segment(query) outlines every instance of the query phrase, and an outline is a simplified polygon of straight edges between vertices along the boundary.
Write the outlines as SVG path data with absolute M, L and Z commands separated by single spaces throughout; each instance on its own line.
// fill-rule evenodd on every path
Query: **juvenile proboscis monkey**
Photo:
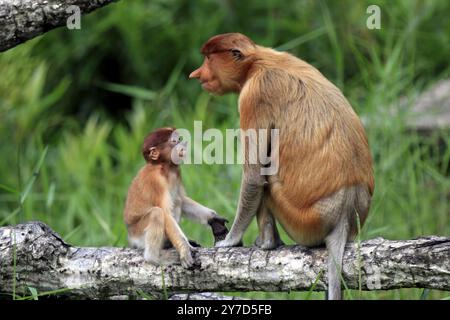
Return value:
M 204 206 L 187 197 L 181 179 L 179 165 L 186 153 L 186 143 L 182 142 L 180 136 L 174 128 L 160 128 L 149 134 L 145 139 L 142 149 L 142 153 L 147 163 L 138 173 L 131 183 L 127 196 L 124 213 L 124 219 L 128 232 L 128 239 L 131 246 L 137 248 L 144 249 L 144 259 L 154 265 L 181 263 L 183 267 L 188 268 L 193 265 L 192 248 L 188 240 L 179 226 L 179 221 L 182 214 L 202 224 L 211 226 L 216 241 L 223 238 L 227 232 L 225 225 L 226 220 L 218 215 L 215 211 Z M 177 250 L 167 250 L 172 245 Z
M 304 246 L 314 246 L 325 243 L 329 253 L 328 266 L 328 299 L 342 299 L 340 275 L 345 244 L 357 234 L 358 218 L 361 226 L 367 217 L 374 188 L 374 181 L 371 156 L 366 135 L 360 120 L 340 90 L 328 80 L 314 67 L 293 55 L 257 45 L 246 36 L 238 33 L 215 35 L 203 45 L 201 52 L 205 57 L 202 66 L 190 74 L 190 78 L 197 78 L 205 90 L 220 95 L 231 92 L 239 93 L 240 126 L 242 130 L 253 129 L 279 129 L 278 144 L 267 142 L 270 151 L 278 151 L 278 173 L 271 175 L 261 175 L 261 165 L 248 163 L 246 156 L 236 217 L 229 233 L 217 246 L 222 247 L 235 246 L 239 244 L 245 231 L 252 219 L 256 214 L 259 228 L 259 235 L 255 244 L 264 249 L 272 249 L 282 244 L 276 226 L 276 219 L 294 241 Z M 241 136 L 245 151 L 249 146 Z

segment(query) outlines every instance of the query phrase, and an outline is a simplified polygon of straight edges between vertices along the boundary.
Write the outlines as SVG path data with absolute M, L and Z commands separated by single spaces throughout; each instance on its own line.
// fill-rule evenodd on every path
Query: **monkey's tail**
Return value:
M 326 238 L 325 240 L 328 251 L 328 285 L 327 298 L 330 300 L 342 300 L 341 277 L 341 273 L 344 251 L 347 240 L 349 233 L 349 225 L 348 221 L 344 216 L 330 234 Z

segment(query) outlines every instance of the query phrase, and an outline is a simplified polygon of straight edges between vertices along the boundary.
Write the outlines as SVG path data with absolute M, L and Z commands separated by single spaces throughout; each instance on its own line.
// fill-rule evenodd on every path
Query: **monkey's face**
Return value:
M 187 142 L 182 142 L 182 138 L 174 128 L 162 128 L 154 131 L 145 139 L 143 149 L 143 155 L 146 161 L 156 164 L 159 163 L 165 163 L 178 165 L 182 162 L 186 155 L 187 146 Z
M 185 159 L 187 151 L 187 143 L 186 141 L 182 142 L 182 138 L 175 130 L 167 143 L 170 150 L 170 159 L 171 163 L 177 165 L 181 164 L 184 159 Z
M 189 77 L 190 79 L 195 78 L 200 82 L 203 89 L 211 93 L 219 95 L 223 94 L 223 86 L 220 81 L 219 74 L 214 68 L 213 61 L 214 57 L 210 57 L 206 56 L 202 65 L 197 69 L 191 73 Z
M 222 52 L 213 53 L 206 56 L 202 65 L 190 74 L 189 78 L 196 78 L 201 84 L 203 89 L 215 95 L 222 95 L 229 92 L 239 92 L 241 89 L 245 80 L 248 68 L 247 64 L 240 60 L 244 59 L 240 51 L 236 49 L 230 49 Z
M 209 39 L 202 47 L 201 52 L 205 57 L 203 64 L 196 70 L 191 73 L 189 77 L 198 79 L 201 83 L 203 88 L 209 92 L 217 95 L 221 95 L 230 92 L 240 92 L 246 80 L 248 72 L 253 64 L 256 46 L 247 36 L 237 33 L 228 33 L 215 36 Z

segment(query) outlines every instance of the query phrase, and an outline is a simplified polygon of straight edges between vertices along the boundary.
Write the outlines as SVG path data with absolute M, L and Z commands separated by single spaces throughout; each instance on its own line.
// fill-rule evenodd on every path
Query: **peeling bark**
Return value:
M 162 292 L 162 271 L 166 289 L 170 294 L 183 292 L 258 291 L 296 291 L 309 290 L 314 282 L 316 292 L 326 288 L 326 250 L 322 248 L 307 248 L 299 246 L 285 246 L 273 251 L 264 251 L 254 247 L 226 248 L 201 248 L 195 253 L 196 267 L 190 271 L 177 266 L 156 267 L 144 262 L 140 251 L 128 248 L 94 248 L 74 247 L 66 243 L 46 225 L 40 222 L 31 222 L 14 226 L 0 228 L 0 293 L 13 293 L 13 274 L 16 279 L 16 293 L 30 295 L 26 287 L 34 287 L 40 292 L 64 288 L 71 289 L 62 294 L 82 298 L 99 298 L 124 295 L 135 295 L 138 290 L 158 294 Z M 450 290 L 450 237 L 431 236 L 412 240 L 392 241 L 379 238 L 362 242 L 359 251 L 356 243 L 348 243 L 344 259 L 343 277 L 348 288 L 357 289 L 360 273 L 362 290 L 382 290 L 413 287 Z M 15 272 L 13 266 L 15 257 L 16 263 Z
M 65 25 L 68 17 L 73 14 L 68 8 L 73 5 L 78 6 L 83 15 L 117 0 L 21 0 L 0 0 L 0 52 L 6 50 L 46 32 L 59 26 Z

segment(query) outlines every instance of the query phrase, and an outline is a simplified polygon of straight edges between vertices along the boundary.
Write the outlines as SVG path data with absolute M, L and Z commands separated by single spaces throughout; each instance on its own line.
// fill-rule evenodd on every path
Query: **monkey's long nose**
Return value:
M 200 69 L 201 68 L 197 69 L 190 73 L 189 78 L 190 79 L 194 78 L 198 79 L 200 76 Z

